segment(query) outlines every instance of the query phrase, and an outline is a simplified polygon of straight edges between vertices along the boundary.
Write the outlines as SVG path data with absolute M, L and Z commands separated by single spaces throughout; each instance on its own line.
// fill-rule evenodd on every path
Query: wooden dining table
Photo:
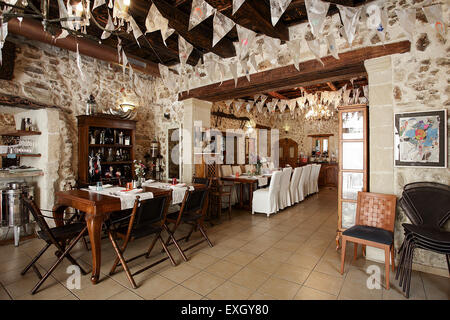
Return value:
M 57 226 L 61 226 L 64 224 L 63 219 L 64 213 L 67 208 L 73 208 L 85 213 L 85 218 L 91 245 L 92 261 L 92 271 L 91 280 L 93 284 L 97 283 L 99 279 L 101 264 L 101 237 L 102 225 L 109 217 L 112 212 L 122 211 L 120 198 L 101 194 L 84 190 L 75 189 L 73 190 L 56 192 L 56 203 L 53 208 L 53 215 Z M 152 192 L 155 197 L 172 192 L 172 189 L 155 188 L 150 186 L 142 188 L 144 192 Z M 206 185 L 198 184 L 189 184 L 186 186 L 192 186 L 196 189 L 206 188 Z
M 252 201 L 254 188 L 255 184 L 258 185 L 258 179 L 255 177 L 244 176 L 240 175 L 242 176 L 229 176 L 221 177 L 221 180 L 226 181 L 228 181 L 240 184 L 240 192 L 239 207 L 244 209 L 251 210 L 252 206 Z M 249 202 L 248 204 L 244 204 L 244 188 L 245 184 L 249 186 Z M 267 175 L 266 177 L 268 182 L 267 185 L 268 186 L 270 182 L 271 176 Z

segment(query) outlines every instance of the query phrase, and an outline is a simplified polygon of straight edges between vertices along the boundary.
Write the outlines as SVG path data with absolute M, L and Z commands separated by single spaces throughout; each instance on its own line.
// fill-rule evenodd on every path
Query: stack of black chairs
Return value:
M 398 202 L 411 222 L 402 224 L 405 237 L 402 245 L 399 250 L 400 260 L 396 275 L 397 281 L 400 277 L 399 284 L 403 290 L 407 298 L 409 299 L 411 274 L 414 250 L 418 248 L 446 255 L 448 269 L 450 274 L 450 232 L 441 229 L 450 217 L 450 186 L 432 182 L 418 182 L 405 185 L 403 190 L 402 197 Z

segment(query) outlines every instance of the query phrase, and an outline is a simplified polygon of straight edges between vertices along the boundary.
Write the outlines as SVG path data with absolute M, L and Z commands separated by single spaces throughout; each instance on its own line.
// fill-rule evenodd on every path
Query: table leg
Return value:
M 252 202 L 253 194 L 253 189 L 254 185 L 255 184 L 251 183 L 249 185 L 249 206 L 251 210 L 252 206 Z
M 97 283 L 99 279 L 100 270 L 101 266 L 101 235 L 103 220 L 103 215 L 87 214 L 86 213 L 85 218 L 88 230 L 91 245 L 92 259 L 92 273 L 91 280 L 93 284 Z
M 240 207 L 243 208 L 244 206 L 243 199 L 244 195 L 244 191 L 243 188 L 244 184 L 242 183 L 240 183 Z

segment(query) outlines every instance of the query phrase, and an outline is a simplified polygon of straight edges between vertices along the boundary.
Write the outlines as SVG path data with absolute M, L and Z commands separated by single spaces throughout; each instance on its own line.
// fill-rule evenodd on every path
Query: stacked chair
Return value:
M 450 232 L 441 230 L 450 217 L 450 186 L 432 182 L 417 182 L 405 185 L 399 203 L 411 223 L 403 223 L 404 233 L 404 240 L 399 251 L 400 257 L 399 266 L 397 270 L 396 277 L 405 294 L 409 299 L 411 274 L 414 250 L 418 248 L 446 255 L 447 265 L 450 274 Z

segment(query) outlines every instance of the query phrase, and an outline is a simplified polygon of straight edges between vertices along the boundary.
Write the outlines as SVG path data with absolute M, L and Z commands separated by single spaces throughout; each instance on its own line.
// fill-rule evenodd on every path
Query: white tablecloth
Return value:
M 111 188 L 106 188 L 100 191 L 88 189 L 82 189 L 91 192 L 98 193 L 104 195 L 120 198 L 121 204 L 121 210 L 129 209 L 133 208 L 136 196 L 139 196 L 141 200 L 153 199 L 153 192 L 143 192 L 143 189 L 135 189 L 130 191 L 120 192 L 127 189 L 126 188 L 120 187 L 109 187 Z
M 142 185 L 144 186 L 169 190 L 167 189 L 172 189 L 172 203 L 173 205 L 182 203 L 183 200 L 186 192 L 187 189 L 188 191 L 188 187 L 183 184 L 176 185 L 172 185 L 168 183 L 158 182 L 146 182 Z M 189 186 L 189 190 L 194 190 L 194 186 Z
M 268 178 L 264 176 L 252 176 L 240 175 L 239 178 L 251 180 L 257 180 L 258 184 L 258 187 L 262 187 L 267 185 L 268 183 Z M 233 177 L 235 176 L 230 176 Z

